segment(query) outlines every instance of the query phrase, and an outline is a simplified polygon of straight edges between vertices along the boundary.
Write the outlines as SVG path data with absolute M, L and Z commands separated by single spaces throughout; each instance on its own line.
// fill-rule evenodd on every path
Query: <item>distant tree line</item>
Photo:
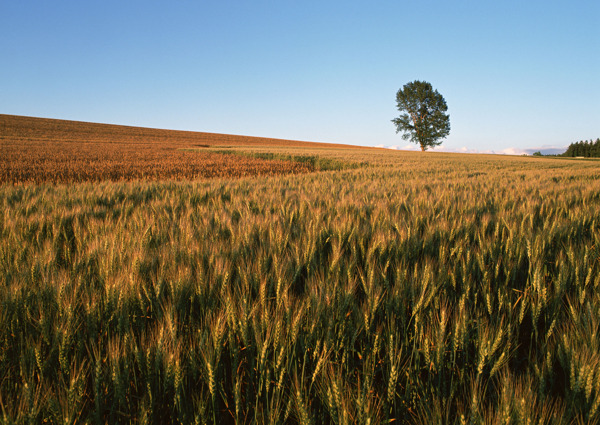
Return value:
M 567 150 L 560 156 L 569 157 L 600 157 L 600 137 L 594 143 L 592 140 L 586 141 L 582 141 L 571 143 Z

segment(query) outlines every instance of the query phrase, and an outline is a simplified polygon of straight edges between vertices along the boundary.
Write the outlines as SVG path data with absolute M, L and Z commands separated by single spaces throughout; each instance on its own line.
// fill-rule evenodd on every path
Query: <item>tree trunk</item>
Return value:
M 424 145 L 421 145 L 421 151 L 424 152 L 426 150 Z

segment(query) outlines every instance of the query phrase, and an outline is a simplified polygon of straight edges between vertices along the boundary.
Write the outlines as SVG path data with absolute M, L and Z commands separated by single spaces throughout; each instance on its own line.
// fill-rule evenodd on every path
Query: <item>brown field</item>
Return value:
M 235 177 L 257 175 L 274 175 L 314 171 L 310 164 L 284 160 L 268 160 L 257 158 L 226 155 L 218 152 L 211 152 L 209 148 L 240 147 L 266 147 L 273 146 L 295 148 L 338 148 L 343 145 L 338 145 L 208 133 L 155 129 L 5 115 L 0 115 L 0 183 L 13 182 L 51 182 L 58 183 L 109 180 L 115 181 L 144 179 L 149 180 L 173 179 L 177 180 L 219 177 Z

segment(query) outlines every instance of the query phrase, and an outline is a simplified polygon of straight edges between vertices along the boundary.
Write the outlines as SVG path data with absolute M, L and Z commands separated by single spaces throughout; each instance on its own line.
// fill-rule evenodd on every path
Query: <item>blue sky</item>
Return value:
M 246 1 L 156 1 L 6 0 L 0 2 L 0 113 L 166 128 L 374 146 L 407 146 L 390 121 L 398 115 L 394 95 L 406 82 L 426 79 L 444 96 L 448 104 L 452 130 L 444 145 L 445 150 L 506 152 L 510 149 L 534 149 L 545 146 L 567 146 L 570 142 L 600 137 L 600 1 L 539 1 L 314 1 L 310 0 Z

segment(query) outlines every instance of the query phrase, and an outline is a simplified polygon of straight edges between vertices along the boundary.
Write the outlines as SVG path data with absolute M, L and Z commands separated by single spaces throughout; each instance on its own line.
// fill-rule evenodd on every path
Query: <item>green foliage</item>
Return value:
M 588 141 L 581 141 L 574 143 L 570 144 L 566 152 L 562 154 L 562 156 L 569 157 L 600 157 L 600 137 L 594 143 L 592 140 Z
M 290 161 L 306 165 L 313 171 L 327 171 L 359 168 L 368 164 L 365 162 L 342 161 L 319 155 L 305 155 L 269 152 L 258 152 L 239 150 L 229 150 L 215 150 L 216 153 L 241 156 L 269 160 Z
M 0 417 L 4 423 L 372 423 L 593 423 L 599 421 L 600 393 L 600 182 L 595 164 L 551 159 L 540 162 L 529 158 L 432 155 L 423 161 L 419 154 L 375 151 L 360 155 L 374 166 L 326 173 L 194 182 L 139 182 L 63 185 L 0 185 Z
M 543 156 L 541 152 L 542 151 L 537 151 L 533 153 L 532 156 Z
M 391 121 L 396 125 L 396 133 L 403 132 L 403 138 L 420 145 L 422 151 L 441 144 L 441 140 L 448 136 L 450 131 L 450 122 L 445 99 L 438 91 L 433 89 L 430 83 L 422 81 L 414 81 L 404 85 L 396 94 L 397 107 L 399 111 L 404 113 Z

